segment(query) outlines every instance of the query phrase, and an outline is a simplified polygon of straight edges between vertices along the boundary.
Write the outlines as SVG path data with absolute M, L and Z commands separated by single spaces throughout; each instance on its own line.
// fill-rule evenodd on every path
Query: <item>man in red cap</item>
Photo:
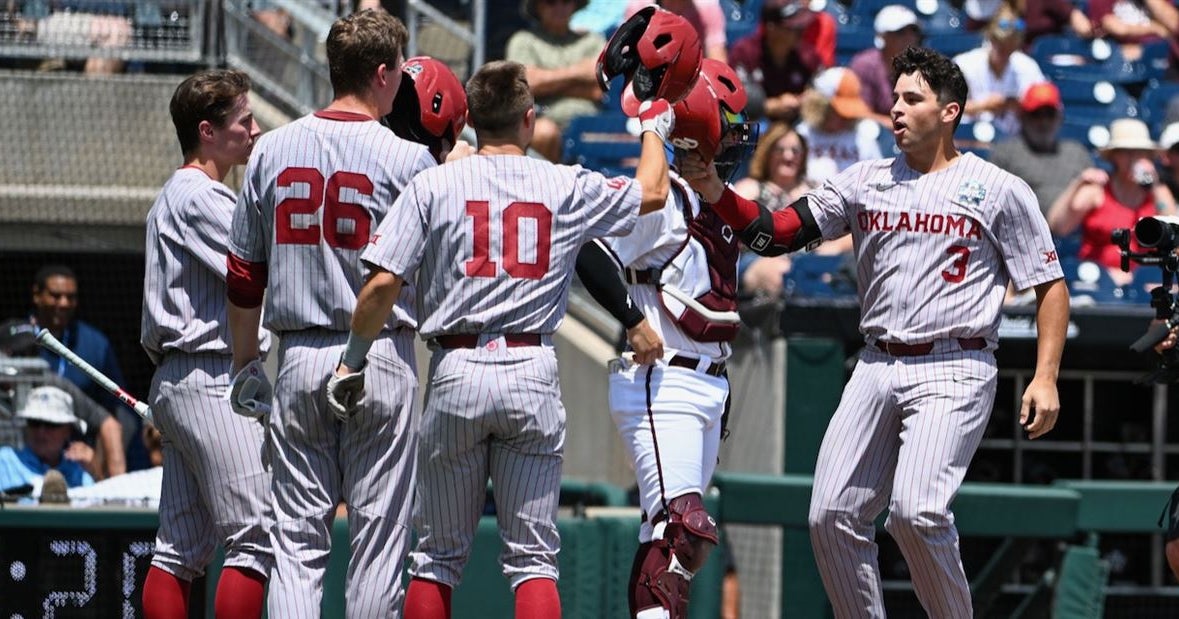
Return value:
M 1063 118 L 1063 106 L 1058 88 L 1052 82 L 1040 82 L 1029 87 L 1020 101 L 1019 115 L 1021 127 L 1019 134 L 997 144 L 991 151 L 990 161 L 1001 168 L 1024 179 L 1034 191 L 1041 209 L 1045 213 L 1073 178 L 1092 165 L 1092 157 L 1085 146 L 1073 140 L 1058 138 Z

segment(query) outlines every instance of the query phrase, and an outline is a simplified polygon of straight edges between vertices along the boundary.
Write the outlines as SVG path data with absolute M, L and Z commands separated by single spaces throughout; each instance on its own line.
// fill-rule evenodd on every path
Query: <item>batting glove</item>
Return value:
M 326 395 L 329 408 L 340 421 L 347 422 L 357 411 L 364 401 L 365 395 L 365 379 L 363 369 L 357 372 L 341 376 L 338 370 L 333 372 L 328 381 Z
M 270 413 L 273 396 L 273 389 L 264 371 L 261 360 L 255 359 L 238 371 L 233 378 L 226 396 L 234 412 L 241 415 L 252 418 L 258 418 Z
M 654 132 L 665 144 L 674 127 L 675 121 L 674 111 L 670 103 L 662 98 L 651 101 L 645 101 L 639 106 L 639 116 L 641 127 L 641 132 Z

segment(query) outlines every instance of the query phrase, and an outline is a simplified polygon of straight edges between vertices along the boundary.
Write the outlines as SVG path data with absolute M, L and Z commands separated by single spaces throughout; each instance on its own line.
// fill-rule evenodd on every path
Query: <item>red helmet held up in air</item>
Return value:
M 702 45 L 695 29 L 685 18 L 651 4 L 642 9 L 620 25 L 602 51 L 597 62 L 597 79 L 604 91 L 613 77 L 621 74 L 631 84 L 638 99 L 643 101 L 661 98 L 673 103 L 683 98 L 696 82 L 702 58 Z
M 392 112 L 385 117 L 385 123 L 400 137 L 426 145 L 435 159 L 440 161 L 457 140 L 465 125 L 468 107 L 465 91 L 461 83 L 447 65 L 440 61 L 426 56 L 416 56 L 405 61 L 401 68 L 405 74 L 394 101 Z

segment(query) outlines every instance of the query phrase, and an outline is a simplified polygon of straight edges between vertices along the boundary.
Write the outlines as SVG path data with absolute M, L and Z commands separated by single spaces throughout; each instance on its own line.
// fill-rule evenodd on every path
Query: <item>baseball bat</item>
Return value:
M 114 395 L 121 401 L 130 407 L 146 421 L 152 422 L 150 407 L 132 396 L 108 377 L 81 358 L 58 340 L 46 329 L 40 329 L 36 337 L 37 343 L 43 347 L 59 355 L 80 369 L 102 387 Z

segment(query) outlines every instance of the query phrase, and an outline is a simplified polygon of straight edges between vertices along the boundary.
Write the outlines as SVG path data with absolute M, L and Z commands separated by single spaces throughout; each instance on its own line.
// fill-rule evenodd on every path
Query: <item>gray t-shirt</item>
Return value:
M 1052 204 L 1074 178 L 1087 168 L 1093 165 L 1092 158 L 1086 148 L 1078 142 L 1071 140 L 1060 140 L 1054 153 L 1041 153 L 1032 151 L 1021 137 L 1016 136 L 999 143 L 991 150 L 989 161 L 1002 169 L 1023 179 L 1031 187 L 1037 198 L 1041 212 L 1047 214 Z

